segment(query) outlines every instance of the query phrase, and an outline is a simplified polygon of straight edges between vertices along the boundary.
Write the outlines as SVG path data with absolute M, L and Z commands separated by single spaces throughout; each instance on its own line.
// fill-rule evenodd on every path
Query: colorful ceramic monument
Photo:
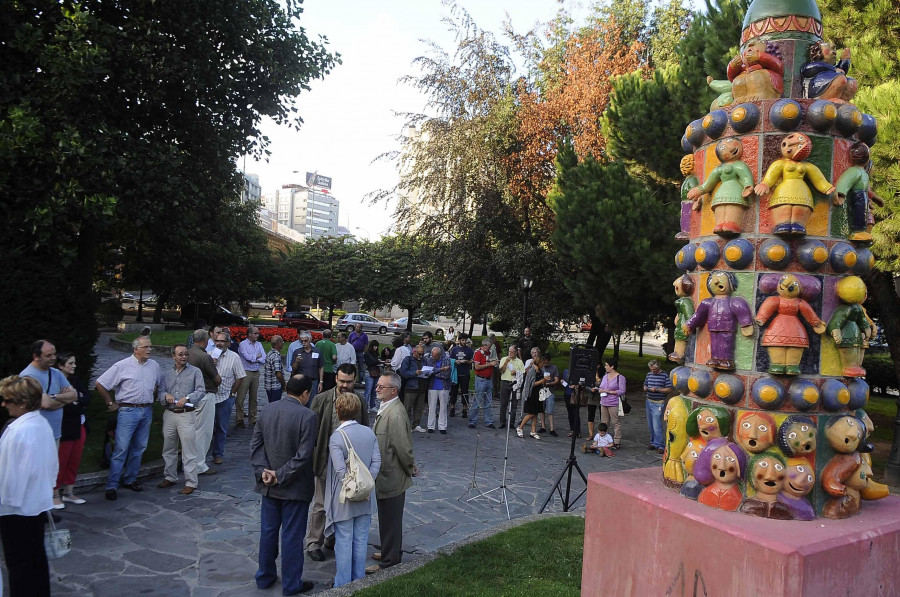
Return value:
M 676 346 L 669 358 L 678 363 L 676 388 L 680 394 L 669 402 L 670 441 L 664 469 L 665 484 L 710 507 L 774 519 L 809 520 L 819 517 L 844 518 L 859 512 L 861 501 L 885 497 L 886 487 L 872 480 L 870 447 L 866 442 L 872 422 L 865 414 L 868 391 L 861 357 L 875 329 L 863 306 L 867 292 L 862 277 L 874 267 L 871 252 L 872 203 L 881 200 L 871 191 L 869 148 L 876 140 L 876 121 L 852 104 L 858 84 L 848 75 L 851 54 L 824 41 L 821 16 L 815 0 L 753 0 L 745 17 L 738 50 L 724 73 L 708 73 L 707 83 L 718 95 L 707 114 L 691 122 L 680 142 L 684 150 L 681 225 L 677 237 L 688 243 L 676 254 L 676 264 L 683 274 L 674 284 L 676 299 Z

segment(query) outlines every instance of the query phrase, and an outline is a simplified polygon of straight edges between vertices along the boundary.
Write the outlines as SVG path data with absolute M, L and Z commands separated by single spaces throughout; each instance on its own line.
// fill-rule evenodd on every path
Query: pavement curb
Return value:
M 559 512 L 544 514 L 534 514 L 502 522 L 494 527 L 477 532 L 463 539 L 448 544 L 431 552 L 417 556 L 412 559 L 382 571 L 354 581 L 338 588 L 333 588 L 316 594 L 323 597 L 342 597 L 351 595 L 359 591 L 414 571 L 443 555 L 449 555 L 459 548 L 493 536 L 504 531 L 532 522 L 548 518 L 565 517 L 575 517 L 584 518 L 584 512 Z
M 105 485 L 108 477 L 108 469 L 105 470 L 81 474 L 77 475 L 74 487 L 80 489 Z M 138 475 L 138 479 L 151 477 L 162 473 L 164 469 L 164 464 L 162 460 L 144 465 L 140 468 Z

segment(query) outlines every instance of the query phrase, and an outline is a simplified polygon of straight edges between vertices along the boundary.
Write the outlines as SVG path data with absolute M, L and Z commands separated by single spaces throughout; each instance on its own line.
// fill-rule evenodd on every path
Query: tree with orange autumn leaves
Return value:
M 647 71 L 646 61 L 642 57 L 644 46 L 640 41 L 626 42 L 614 18 L 595 26 L 572 33 L 563 42 L 561 55 L 547 51 L 538 67 L 545 77 L 542 82 L 519 79 L 516 90 L 518 102 L 515 137 L 518 143 L 505 160 L 508 166 L 510 191 L 524 209 L 539 212 L 552 225 L 553 215 L 546 203 L 546 197 L 556 177 L 555 162 L 559 141 L 569 139 L 579 159 L 590 155 L 602 160 L 605 154 L 605 141 L 601 128 L 602 114 L 608 104 L 614 77 L 637 71 Z

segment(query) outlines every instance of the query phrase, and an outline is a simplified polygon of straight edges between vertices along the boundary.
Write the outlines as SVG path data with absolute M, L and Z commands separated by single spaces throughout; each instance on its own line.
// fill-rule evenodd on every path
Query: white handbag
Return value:
M 542 402 L 546 401 L 552 395 L 552 391 L 549 388 L 543 387 L 539 391 L 539 401 Z
M 342 483 L 339 499 L 340 503 L 345 503 L 346 501 L 357 502 L 368 500 L 371 493 L 375 486 L 375 482 L 367 466 L 361 461 L 348 437 L 343 430 L 338 429 L 344 439 L 348 454 L 346 462 L 346 471 Z
M 71 546 L 71 535 L 69 529 L 57 529 L 53 520 L 50 511 L 46 512 L 49 523 L 49 528 L 45 530 L 44 542 L 46 555 L 48 559 L 58 559 L 69 553 Z

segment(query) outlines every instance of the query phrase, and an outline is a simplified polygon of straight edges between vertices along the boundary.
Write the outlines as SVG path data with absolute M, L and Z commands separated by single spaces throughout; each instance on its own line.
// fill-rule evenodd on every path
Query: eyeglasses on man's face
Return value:
M 376 390 L 379 390 L 392 388 L 396 389 L 394 386 L 390 385 L 376 385 Z

